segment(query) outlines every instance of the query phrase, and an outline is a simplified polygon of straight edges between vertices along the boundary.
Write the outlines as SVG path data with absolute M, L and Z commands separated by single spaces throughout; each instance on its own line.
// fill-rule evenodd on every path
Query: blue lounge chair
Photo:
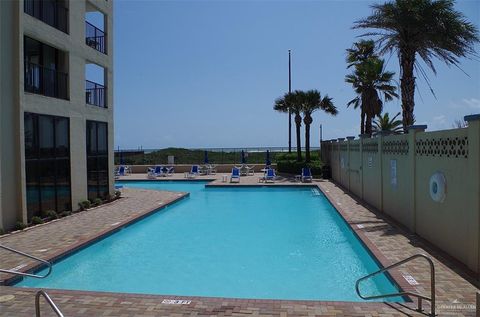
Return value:
M 116 177 L 121 176 L 125 176 L 126 174 L 126 170 L 125 166 L 122 165 L 120 166 L 119 167 L 115 174 Z
M 276 178 L 275 170 L 270 168 L 269 169 L 268 168 L 264 177 L 264 181 L 267 182 L 269 181 L 274 182 Z
M 232 169 L 230 181 L 231 183 L 234 182 L 240 182 L 240 169 L 239 169 L 235 167 L 233 168 Z
M 191 168 L 191 169 L 188 175 L 188 178 L 195 178 L 198 174 L 199 176 L 199 166 L 197 165 L 193 165 Z
M 153 168 L 149 168 L 148 171 L 148 178 L 155 178 L 161 176 L 166 176 L 166 174 L 163 169 L 163 166 L 159 165 L 160 166 L 156 166 Z
M 313 177 L 311 173 L 311 169 L 309 168 L 302 168 L 301 181 L 304 182 L 312 182 L 313 178 Z

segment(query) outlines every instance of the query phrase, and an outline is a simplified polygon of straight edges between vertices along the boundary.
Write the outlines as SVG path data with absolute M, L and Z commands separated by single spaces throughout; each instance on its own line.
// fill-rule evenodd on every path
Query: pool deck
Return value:
M 197 297 L 127 294 L 82 291 L 46 290 L 66 316 L 294 316 L 425 316 L 415 312 L 413 303 L 369 303 L 269 300 L 255 300 Z M 472 273 L 462 265 L 415 235 L 410 234 L 386 217 L 358 201 L 332 182 L 317 180 L 310 184 L 319 187 L 382 264 L 392 263 L 418 253 L 428 254 L 434 259 L 436 270 L 437 315 L 442 316 L 476 316 L 475 301 L 478 285 Z M 120 200 L 64 218 L 8 235 L 0 236 L 0 243 L 48 259 L 58 258 L 81 247 L 89 242 L 114 232 L 118 229 L 182 198 L 188 194 L 123 188 Z M 35 289 L 0 286 L 0 316 L 33 316 Z M 423 294 L 429 295 L 429 274 L 428 265 L 420 260 L 406 264 L 394 274 L 395 280 L 402 279 L 399 284 Z M 24 271 L 33 267 L 33 263 L 0 250 L 1 268 L 12 268 L 21 266 L 20 270 Z M 221 174 L 197 177 L 198 180 L 213 180 L 209 185 L 226 186 L 239 185 L 221 182 Z M 258 182 L 259 174 L 241 178 L 240 186 L 266 185 Z M 287 178 L 282 178 L 268 186 L 301 185 Z M 146 174 L 124 176 L 121 180 L 146 180 Z M 164 299 L 180 299 L 190 301 L 185 304 L 165 303 Z M 413 276 L 419 285 L 409 285 L 403 276 Z M 42 316 L 52 316 L 43 302 Z M 183 173 L 166 178 L 185 180 Z M 8 278 L 7 274 L 0 274 L 0 279 Z M 425 301 L 424 308 L 429 312 L 429 305 Z

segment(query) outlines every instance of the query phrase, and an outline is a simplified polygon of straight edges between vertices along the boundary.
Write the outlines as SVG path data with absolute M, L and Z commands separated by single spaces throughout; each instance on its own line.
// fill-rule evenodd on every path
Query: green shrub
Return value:
M 297 157 L 297 153 L 296 153 L 295 149 L 292 149 L 292 153 L 287 153 L 289 152 L 284 153 L 280 153 L 276 155 L 275 159 L 277 163 L 280 161 L 296 161 Z M 311 151 L 310 154 L 310 158 L 312 162 L 315 161 L 319 161 L 319 155 L 318 151 Z M 306 159 L 305 158 L 305 152 L 302 152 L 302 160 Z
M 6 233 L 5 232 L 4 230 L 0 228 L 0 236 Z
M 47 217 L 51 220 L 58 219 L 59 217 L 59 215 L 53 210 L 48 210 L 44 212 L 43 211 L 42 215 L 45 219 Z
M 79 203 L 80 210 L 85 210 L 90 208 L 91 206 L 91 202 L 88 200 L 86 200 Z
M 93 204 L 94 206 L 98 206 L 102 204 L 103 202 L 104 201 L 100 198 L 96 198 L 95 200 L 94 198 Z
M 116 198 L 120 198 L 121 195 L 121 191 L 117 190 L 115 192 L 115 196 Z
M 67 210 L 62 212 L 58 215 L 61 217 L 65 217 L 71 215 L 72 213 L 73 212 Z
M 311 168 L 312 175 L 317 176 L 317 177 L 322 175 L 322 169 L 323 163 L 320 161 L 312 161 L 309 163 L 301 162 L 297 162 L 294 160 L 285 160 L 281 161 L 277 161 L 277 170 L 280 172 L 291 174 L 297 174 L 295 175 L 301 174 L 301 172 L 302 168 L 307 167 Z
M 43 219 L 37 216 L 33 216 L 35 217 L 32 217 L 31 221 L 32 225 L 36 225 L 45 223 L 44 222 Z
M 15 230 L 22 230 L 26 228 L 27 226 L 27 225 L 20 221 L 17 221 L 15 226 Z

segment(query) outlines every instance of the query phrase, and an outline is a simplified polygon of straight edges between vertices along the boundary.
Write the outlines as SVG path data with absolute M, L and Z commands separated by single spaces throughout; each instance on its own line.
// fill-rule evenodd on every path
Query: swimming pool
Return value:
M 25 279 L 16 286 L 153 294 L 268 299 L 285 299 L 361 301 L 354 291 L 355 280 L 378 269 L 378 264 L 320 191 L 312 187 L 283 187 L 205 188 L 205 182 L 191 181 L 139 181 L 135 182 L 117 182 L 126 187 L 186 191 L 190 192 L 190 196 L 77 252 L 55 264 L 52 275 L 44 280 Z M 386 277 L 380 276 L 363 284 L 362 290 L 366 295 L 397 291 L 395 285 Z M 400 297 L 391 301 L 403 301 Z

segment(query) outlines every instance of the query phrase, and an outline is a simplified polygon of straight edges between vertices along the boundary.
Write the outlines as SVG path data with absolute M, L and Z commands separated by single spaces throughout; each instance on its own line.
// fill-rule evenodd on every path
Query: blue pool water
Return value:
M 191 192 L 190 196 L 114 234 L 87 247 L 55 264 L 52 275 L 44 280 L 24 279 L 17 286 L 173 295 L 233 297 L 238 298 L 361 301 L 354 291 L 355 280 L 378 269 L 378 265 L 328 201 L 317 189 L 288 187 L 220 188 L 205 188 L 205 182 L 183 182 L 175 181 L 149 182 L 118 182 L 125 187 L 185 191 Z M 365 294 L 391 293 L 398 290 L 388 278 L 380 276 L 363 284 L 362 289 Z M 389 300 L 402 301 L 401 297 Z

